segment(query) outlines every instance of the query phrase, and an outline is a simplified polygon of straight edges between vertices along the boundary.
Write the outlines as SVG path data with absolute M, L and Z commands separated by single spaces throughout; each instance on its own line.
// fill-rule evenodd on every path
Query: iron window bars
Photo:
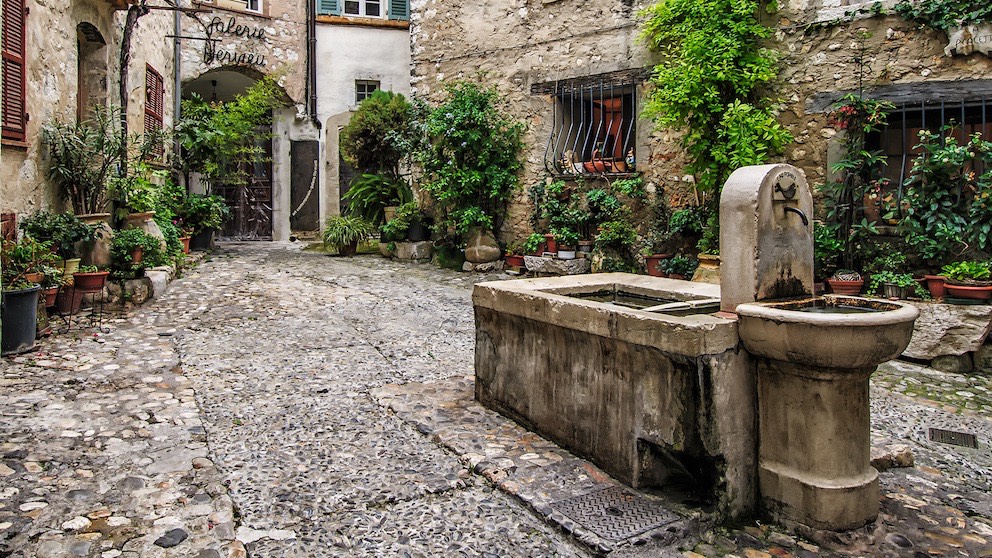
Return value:
M 916 147 L 919 143 L 919 131 L 924 130 L 939 134 L 942 142 L 951 132 L 961 145 L 975 132 L 980 132 L 984 139 L 992 139 L 992 126 L 989 101 L 986 97 L 977 100 L 964 100 L 951 102 L 939 101 L 915 101 L 898 104 L 896 109 L 888 113 L 888 125 L 879 133 L 868 136 L 869 150 L 879 150 L 888 158 L 881 176 L 888 179 L 891 185 L 888 191 L 883 191 L 876 203 L 885 195 L 892 195 L 901 217 L 903 186 L 919 151 Z M 984 172 L 984 168 L 973 169 L 980 174 Z
M 635 161 L 636 77 L 628 77 L 621 79 L 602 79 L 592 83 L 555 83 L 549 92 L 553 95 L 553 108 L 552 131 L 547 143 L 544 156 L 545 169 L 552 175 L 623 174 L 635 172 Z

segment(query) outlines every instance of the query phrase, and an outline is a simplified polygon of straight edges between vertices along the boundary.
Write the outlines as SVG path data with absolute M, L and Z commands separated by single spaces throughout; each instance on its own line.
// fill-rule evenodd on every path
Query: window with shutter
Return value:
M 389 0 L 389 19 L 407 21 L 409 20 L 409 0 Z
M 25 141 L 27 120 L 26 105 L 26 62 L 25 58 L 26 22 L 26 14 L 24 0 L 2 0 L 2 138 L 15 141 Z
M 340 15 L 340 5 L 338 0 L 319 0 L 318 5 L 318 14 L 323 15 Z
M 164 118 L 164 81 L 161 75 L 150 65 L 146 65 L 146 90 L 144 128 L 145 134 L 154 134 L 160 132 L 164 127 L 163 122 Z M 153 154 L 157 158 L 162 156 L 164 149 L 162 144 L 158 144 Z

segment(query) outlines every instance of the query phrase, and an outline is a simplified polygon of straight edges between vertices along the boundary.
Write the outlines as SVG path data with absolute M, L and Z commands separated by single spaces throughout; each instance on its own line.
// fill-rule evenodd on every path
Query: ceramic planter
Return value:
M 132 250 L 131 255 L 132 263 L 136 265 L 141 263 L 143 259 L 143 249 L 139 247 Z
M 585 253 L 591 253 L 593 248 L 593 241 L 587 240 L 580 240 L 578 243 L 578 251 Z
M 576 258 L 576 252 L 574 248 L 570 247 L 566 248 L 567 247 L 559 246 L 557 252 L 558 259 L 565 260 L 571 260 Z
M 826 279 L 832 293 L 843 295 L 854 296 L 859 295 L 864 284 L 864 280 L 851 281 L 847 281 L 832 279 Z
M 665 277 L 668 275 L 661 271 L 658 267 L 661 261 L 672 256 L 669 254 L 653 254 L 653 255 L 645 257 L 645 264 L 648 275 L 659 277 Z
M 358 242 L 356 241 L 351 243 L 340 246 L 339 251 L 339 255 L 344 256 L 355 256 L 357 252 L 357 248 Z
M 523 268 L 525 265 L 524 257 L 517 255 L 505 255 L 504 258 L 505 265 L 508 267 L 514 267 Z
M 947 296 L 958 298 L 980 300 L 987 300 L 992 299 L 992 286 L 973 286 L 955 285 L 947 283 L 945 286 Z
M 946 294 L 945 282 L 947 278 L 937 275 L 925 275 L 924 278 L 926 283 L 926 287 L 934 299 L 942 299 Z
M 192 250 L 201 251 L 205 251 L 210 249 L 213 241 L 214 229 L 208 229 L 198 233 L 191 238 L 190 245 Z
M 64 316 L 73 315 L 77 314 L 81 306 L 82 300 L 84 293 L 70 287 L 61 289 L 58 293 L 56 299 L 56 306 L 59 313 Z
M 109 271 L 99 271 L 88 273 L 80 273 L 78 272 L 73 275 L 74 283 L 74 290 L 84 293 L 93 292 L 98 292 L 102 290 L 106 281 L 107 276 L 109 275 Z
M 43 292 L 45 299 L 45 304 L 46 308 L 53 308 L 56 304 L 56 299 L 59 291 L 59 287 L 55 286 L 55 287 L 44 288 Z
M 548 252 L 557 252 L 558 250 L 557 246 L 557 242 L 553 234 L 545 234 L 545 250 Z
M 35 345 L 37 329 L 37 319 L 38 297 L 41 288 L 37 285 L 31 288 L 13 291 L 3 291 L 0 313 L 3 317 L 2 322 L 2 339 L 0 339 L 0 351 L 3 355 L 18 354 L 32 350 Z

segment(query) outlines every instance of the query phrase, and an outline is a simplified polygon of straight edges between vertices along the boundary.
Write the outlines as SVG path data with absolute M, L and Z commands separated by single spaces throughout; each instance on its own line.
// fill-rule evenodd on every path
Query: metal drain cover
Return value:
M 976 434 L 935 428 L 929 428 L 929 440 L 937 442 L 969 448 L 978 449 L 978 443 Z
M 630 492 L 620 487 L 614 486 L 553 503 L 551 507 L 602 538 L 611 541 L 620 541 L 678 520 L 679 516 L 661 506 L 656 502 Z

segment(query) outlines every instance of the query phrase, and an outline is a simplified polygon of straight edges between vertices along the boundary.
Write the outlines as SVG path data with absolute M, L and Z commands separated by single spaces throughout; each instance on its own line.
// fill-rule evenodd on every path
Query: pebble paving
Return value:
M 763 558 L 774 556 L 992 556 L 992 475 L 990 379 L 982 376 L 947 374 L 901 362 L 883 366 L 872 381 L 873 443 L 880 451 L 900 445 L 901 466 L 911 451 L 916 465 L 889 469 L 880 475 L 883 498 L 879 523 L 841 537 L 790 532 L 761 523 L 714 529 L 698 511 L 676 508 L 683 520 L 630 541 L 608 545 L 551 508 L 550 503 L 615 482 L 598 469 L 472 401 L 474 327 L 470 298 L 472 283 L 506 276 L 460 273 L 368 256 L 338 259 L 283 243 L 229 244 L 143 309 L 109 320 L 110 334 L 85 329 L 43 340 L 35 352 L 0 361 L 0 557 L 114 557 L 529 556 L 661 556 Z M 927 439 L 931 426 L 977 434 L 979 449 L 958 448 Z

